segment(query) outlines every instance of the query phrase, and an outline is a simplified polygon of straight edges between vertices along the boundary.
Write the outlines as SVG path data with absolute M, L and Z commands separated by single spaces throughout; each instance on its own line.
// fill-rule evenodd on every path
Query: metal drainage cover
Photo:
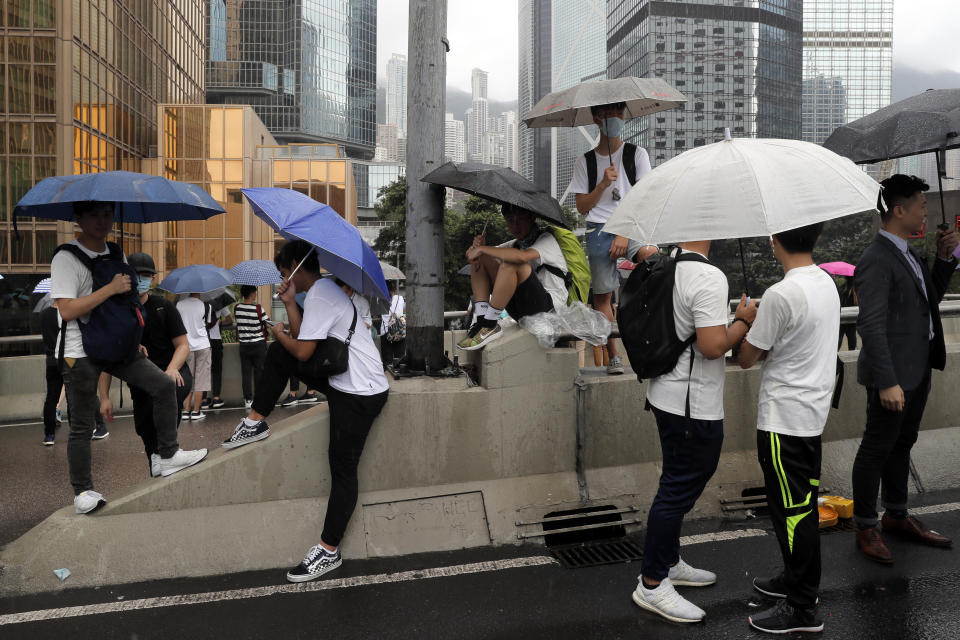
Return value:
M 819 533 L 822 535 L 841 532 L 851 532 L 856 531 L 857 527 L 853 519 L 851 517 L 850 519 L 840 520 L 837 525 L 832 526 L 819 529 Z
M 642 550 L 637 544 L 629 540 L 611 540 L 609 541 L 597 541 L 549 548 L 551 552 L 564 568 L 579 568 L 609 564 L 624 563 L 640 560 L 642 556 Z

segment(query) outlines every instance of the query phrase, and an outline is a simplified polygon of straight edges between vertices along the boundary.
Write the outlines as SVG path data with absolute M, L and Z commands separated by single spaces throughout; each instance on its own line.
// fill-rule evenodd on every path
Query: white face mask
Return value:
M 617 117 L 608 117 L 601 120 L 600 128 L 601 132 L 609 138 L 617 138 L 621 133 L 624 126 L 624 119 Z

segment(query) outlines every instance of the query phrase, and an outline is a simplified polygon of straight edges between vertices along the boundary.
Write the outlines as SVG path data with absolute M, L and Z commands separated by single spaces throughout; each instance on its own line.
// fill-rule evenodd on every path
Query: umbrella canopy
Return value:
M 32 293 L 51 293 L 51 278 L 47 277 L 39 281 L 35 287 Z
M 213 291 L 232 284 L 232 275 L 225 269 L 209 264 L 185 266 L 174 270 L 158 285 L 161 289 L 175 294 L 204 293 Z
M 538 217 L 558 225 L 564 226 L 562 209 L 554 198 L 539 189 L 531 182 L 519 174 L 508 168 L 476 163 L 459 163 L 447 162 L 425 176 L 420 180 L 430 183 L 453 188 L 501 204 L 509 204 L 528 210 Z
M 890 105 L 838 128 L 828 137 L 822 146 L 857 163 L 869 163 L 956 147 L 960 147 L 960 89 L 930 90 Z
M 230 271 L 234 278 L 234 284 L 258 286 L 279 284 L 283 281 L 279 271 L 273 262 L 268 260 L 246 260 L 231 267 Z
M 243 194 L 251 204 L 255 214 L 285 238 L 304 240 L 315 247 L 320 266 L 351 286 L 356 291 L 364 295 L 379 295 L 389 299 L 388 290 L 379 261 L 372 248 L 363 241 L 359 231 L 328 206 L 317 202 L 304 194 L 288 189 L 266 187 L 241 189 Z
M 608 80 L 584 82 L 564 90 L 549 94 L 540 100 L 522 119 L 528 128 L 557 127 L 573 127 L 595 124 L 589 107 L 622 102 L 626 103 L 625 119 L 630 119 L 681 106 L 687 100 L 684 95 L 660 78 L 625 77 Z
M 855 265 L 841 261 L 824 263 L 817 265 L 829 274 L 839 276 L 850 277 L 854 276 L 855 269 Z
M 390 280 L 398 280 L 405 279 L 405 276 L 401 270 L 393 265 L 389 264 L 388 262 L 380 261 L 380 263 L 385 279 Z
M 119 203 L 115 210 L 115 220 L 130 223 L 143 223 L 180 220 L 203 220 L 226 211 L 205 191 L 196 185 L 168 180 L 159 176 L 123 171 L 114 171 L 68 176 L 56 176 L 43 179 L 24 195 L 14 208 L 14 216 L 29 216 L 74 221 L 73 202 L 102 201 Z
M 815 144 L 795 140 L 730 138 L 719 142 L 689 150 L 657 167 L 634 186 L 603 228 L 604 232 L 628 237 L 647 244 L 658 244 L 764 236 L 848 215 L 874 210 L 880 185 L 851 162 Z

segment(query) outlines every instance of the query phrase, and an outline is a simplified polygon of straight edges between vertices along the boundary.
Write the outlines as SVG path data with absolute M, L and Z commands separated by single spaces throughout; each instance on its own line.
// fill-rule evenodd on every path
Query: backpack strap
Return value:
M 586 165 L 588 181 L 589 193 L 590 193 L 596 188 L 597 182 L 597 161 L 596 154 L 591 150 L 584 154 Z
M 353 318 L 348 334 L 347 339 L 343 342 L 348 348 L 355 332 L 358 315 L 356 307 L 351 300 L 350 304 L 353 309 Z
M 622 161 L 622 165 L 629 182 L 631 186 L 635 185 L 637 179 L 636 176 L 636 157 L 637 145 L 630 143 L 625 143 L 623 147 Z
M 92 272 L 94 268 L 93 260 L 78 246 L 71 243 L 59 245 L 54 252 L 54 256 L 61 251 L 65 251 L 73 255 L 86 267 Z

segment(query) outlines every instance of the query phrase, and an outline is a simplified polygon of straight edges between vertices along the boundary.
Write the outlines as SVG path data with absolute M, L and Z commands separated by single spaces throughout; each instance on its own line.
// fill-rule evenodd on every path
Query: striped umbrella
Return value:
M 47 277 L 38 282 L 33 291 L 33 293 L 51 293 L 51 278 Z
M 230 272 L 233 276 L 234 280 L 234 284 L 258 286 L 279 284 L 283 281 L 280 273 L 273 262 L 268 260 L 246 260 L 231 267 Z

